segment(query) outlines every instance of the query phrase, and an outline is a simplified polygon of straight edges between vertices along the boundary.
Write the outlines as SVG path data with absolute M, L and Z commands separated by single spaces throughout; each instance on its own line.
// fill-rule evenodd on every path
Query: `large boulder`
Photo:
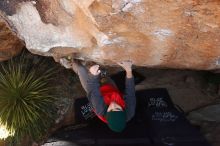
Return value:
M 166 1 L 150 0 L 50 0 L 0 0 L 0 8 L 2 15 L 21 39 L 25 41 L 26 47 L 33 53 L 48 56 L 59 56 L 73 54 L 75 58 L 90 60 L 109 65 L 113 64 L 117 61 L 132 59 L 135 65 L 151 67 L 160 67 L 198 69 L 208 70 L 220 68 L 220 0 L 208 0 L 204 1 L 198 0 L 172 0 Z
M 0 20 L 0 61 L 4 61 L 7 60 L 20 53 L 24 45 L 22 43 L 20 39 L 19 41 L 19 38 L 14 34 L 12 32 L 7 25 L 7 23 L 1 19 Z

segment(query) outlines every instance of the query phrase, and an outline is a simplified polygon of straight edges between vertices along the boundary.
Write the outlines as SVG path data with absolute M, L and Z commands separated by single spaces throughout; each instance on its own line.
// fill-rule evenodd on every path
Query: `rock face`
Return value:
M 74 57 L 88 60 L 92 60 L 101 63 L 111 65 L 116 61 L 132 59 L 135 65 L 151 67 L 187 68 L 190 69 L 216 69 L 220 68 L 220 0 L 208 0 L 204 1 L 200 0 L 167 0 L 169 1 L 147 0 L 55 0 L 51 1 L 47 0 L 0 0 L 0 9 L 5 19 L 10 23 L 12 28 L 16 30 L 18 36 L 25 41 L 26 47 L 33 53 L 48 56 L 57 56 L 68 55 L 74 53 Z
M 5 22 L 4 21 L 0 19 L 0 61 L 4 61 L 9 59 L 21 52 L 22 48 L 23 48 L 23 44 L 22 43 L 10 30 L 7 26 Z

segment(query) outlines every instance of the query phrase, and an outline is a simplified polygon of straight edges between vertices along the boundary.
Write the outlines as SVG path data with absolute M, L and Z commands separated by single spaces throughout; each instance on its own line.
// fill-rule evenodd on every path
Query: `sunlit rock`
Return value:
M 132 59 L 135 65 L 150 67 L 168 68 L 209 69 L 220 69 L 220 1 L 216 0 L 210 1 L 186 0 L 171 1 L 143 0 L 55 0 L 51 1 L 47 0 L 0 0 L 0 9 L 4 17 L 11 25 L 11 29 L 16 30 L 17 35 L 25 42 L 27 49 L 34 53 L 46 56 L 61 56 L 69 55 L 73 53 L 75 58 L 95 61 L 103 64 L 112 65 L 117 61 Z

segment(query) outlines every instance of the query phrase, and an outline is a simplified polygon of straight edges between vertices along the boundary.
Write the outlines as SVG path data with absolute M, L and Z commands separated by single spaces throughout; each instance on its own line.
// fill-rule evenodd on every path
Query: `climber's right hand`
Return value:
M 125 60 L 127 61 L 117 62 L 118 66 L 119 65 L 127 72 L 133 71 L 132 70 L 132 64 L 133 64 L 131 60 Z

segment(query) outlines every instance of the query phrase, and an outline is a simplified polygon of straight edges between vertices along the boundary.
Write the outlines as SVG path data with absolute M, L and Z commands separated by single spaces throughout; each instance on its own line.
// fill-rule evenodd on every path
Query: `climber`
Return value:
M 101 73 L 99 65 L 94 65 L 90 67 L 88 72 L 86 67 L 74 61 L 70 62 L 66 58 L 61 58 L 59 62 L 64 66 L 73 70 L 79 77 L 81 83 L 87 94 L 88 99 L 94 109 L 95 114 L 97 115 L 99 119 L 106 123 L 111 130 L 115 132 L 122 132 L 125 127 L 127 122 L 133 117 L 135 113 L 136 103 L 134 79 L 132 73 L 132 61 L 123 61 L 117 64 L 123 68 L 126 72 L 125 93 L 124 95 L 119 91 L 113 81 L 100 85 L 100 73 Z

